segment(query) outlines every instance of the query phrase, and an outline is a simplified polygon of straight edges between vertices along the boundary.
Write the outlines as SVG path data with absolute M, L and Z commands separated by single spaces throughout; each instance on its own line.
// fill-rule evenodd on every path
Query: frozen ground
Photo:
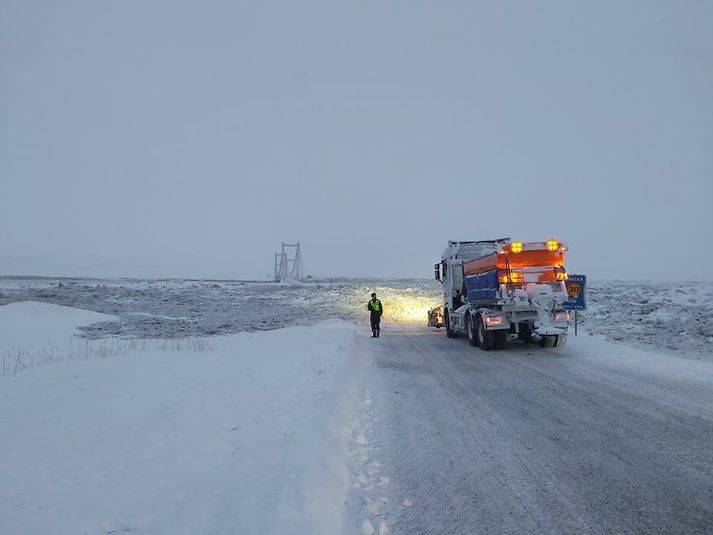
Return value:
M 413 282 L 376 285 L 386 303 L 395 303 L 384 337 L 372 341 L 366 332 L 338 319 L 317 325 L 207 337 L 150 339 L 150 331 L 137 331 L 143 338 L 130 338 L 130 330 L 148 319 L 167 326 L 192 316 L 146 306 L 140 299 L 114 317 L 49 303 L 15 302 L 0 307 L 0 348 L 9 358 L 8 368 L 20 357 L 20 370 L 0 377 L 0 534 L 226 534 L 230 533 L 344 535 L 463 533 L 708 533 L 713 522 L 711 479 L 713 475 L 713 362 L 688 360 L 606 341 L 602 336 L 579 336 L 561 350 L 544 350 L 516 343 L 503 352 L 484 352 L 427 327 L 418 319 L 429 295 Z M 364 283 L 333 282 L 295 288 L 244 284 L 249 295 L 270 294 L 288 302 L 304 323 L 318 321 L 306 313 L 328 293 L 347 318 L 362 318 L 362 295 L 371 289 Z M 122 296 L 141 290 L 163 297 L 170 290 L 191 297 L 205 284 L 220 294 L 221 283 L 132 281 L 92 283 Z M 94 321 L 127 328 L 122 337 L 76 338 L 79 328 Z M 592 313 L 601 305 L 641 295 L 641 288 L 613 291 L 606 286 L 594 288 Z M 31 291 L 52 296 L 57 281 L 32 282 L 39 287 L 4 289 L 7 301 Z M 47 365 L 23 366 L 28 355 Z M 658 305 L 659 315 L 676 300 Z M 640 311 L 641 323 L 653 312 Z M 618 309 L 599 310 L 604 317 Z M 199 300 L 208 309 L 211 298 Z M 684 309 L 685 297 L 674 306 Z M 62 292 L 72 281 L 62 281 Z
M 336 321 L 321 326 L 293 328 L 212 338 L 209 351 L 125 347 L 111 358 L 72 359 L 32 368 L 0 380 L 0 531 L 3 535 L 137 534 L 339 534 L 344 520 L 344 500 L 350 477 L 348 446 L 354 434 L 362 434 L 349 423 L 352 391 L 346 379 L 354 337 L 353 326 Z M 94 313 L 42 303 L 16 303 L 0 308 L 0 340 L 6 347 L 27 348 L 30 354 L 40 341 L 52 343 L 59 353 L 72 350 L 71 337 L 84 322 L 99 320 Z
M 297 325 L 313 325 L 329 319 L 340 319 L 367 325 L 366 303 L 372 291 L 378 292 L 381 299 L 387 305 L 384 322 L 425 322 L 426 310 L 438 302 L 439 286 L 428 281 L 327 281 L 294 285 L 236 281 L 36 279 L 0 278 L 0 304 L 28 300 L 45 302 L 84 309 L 117 316 L 114 321 L 104 321 L 82 329 L 87 337 L 96 338 L 112 335 L 147 337 L 211 336 L 245 331 L 268 330 Z
M 679 353 L 691 353 L 701 356 L 713 357 L 713 283 L 657 283 L 603 282 L 590 286 L 588 296 L 588 310 L 582 314 L 584 328 L 587 332 L 604 335 L 607 339 L 653 347 Z
M 296 325 L 313 325 L 327 319 L 342 319 L 362 325 L 368 324 L 364 306 L 372 291 L 377 291 L 386 308 L 384 327 L 398 323 L 425 323 L 426 310 L 440 302 L 440 284 L 431 280 L 381 281 L 358 281 L 346 280 L 324 281 L 292 286 L 255 282 L 175 280 L 111 280 L 12 278 L 0 278 L 0 305 L 8 302 L 31 300 L 81 308 L 115 316 L 113 320 L 93 324 L 82 329 L 87 338 L 99 338 L 110 336 L 153 338 L 220 335 L 246 331 L 267 330 Z M 582 327 L 589 333 L 602 335 L 608 339 L 647 346 L 700 358 L 713 355 L 713 283 L 656 283 L 600 282 L 590 285 L 588 295 L 589 309 L 581 314 Z
M 36 302 L 20 302 L 5 306 L 0 306 L 0 377 L 15 376 L 25 368 L 58 360 L 87 357 L 93 352 L 100 353 L 99 348 L 106 345 L 105 341 L 95 342 L 79 339 L 81 333 L 77 327 L 105 321 L 116 321 L 115 317 L 79 309 Z

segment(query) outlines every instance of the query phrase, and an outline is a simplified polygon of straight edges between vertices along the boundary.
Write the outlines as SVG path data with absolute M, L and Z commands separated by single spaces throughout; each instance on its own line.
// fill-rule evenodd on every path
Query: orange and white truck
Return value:
M 441 262 L 435 265 L 435 277 L 442 283 L 443 291 L 442 315 L 447 337 L 454 338 L 461 334 L 466 335 L 471 345 L 479 347 L 484 350 L 503 349 L 509 340 L 539 343 L 540 347 L 562 347 L 566 342 L 570 316 L 562 305 L 568 298 L 566 287 L 567 273 L 564 267 L 567 247 L 556 239 L 539 242 L 521 242 L 503 238 L 494 240 L 472 241 L 449 241 L 443 253 Z

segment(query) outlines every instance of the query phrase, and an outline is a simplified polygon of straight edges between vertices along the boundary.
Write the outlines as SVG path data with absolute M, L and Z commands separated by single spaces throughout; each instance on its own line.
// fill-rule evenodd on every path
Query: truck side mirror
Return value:
M 435 279 L 435 280 L 440 281 L 441 281 L 440 268 L 440 264 L 438 263 L 434 265 Z

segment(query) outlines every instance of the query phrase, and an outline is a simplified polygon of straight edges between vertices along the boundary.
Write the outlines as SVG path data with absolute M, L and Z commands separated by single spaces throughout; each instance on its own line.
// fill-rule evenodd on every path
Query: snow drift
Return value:
M 213 339 L 211 351 L 134 351 L 111 358 L 70 361 L 30 369 L 15 377 L 0 378 L 0 533 L 46 534 L 107 533 L 185 534 L 202 533 L 298 533 L 331 534 L 341 532 L 349 474 L 343 422 L 349 403 L 344 385 L 354 336 L 353 328 L 341 321 L 322 326 L 290 328 L 266 333 L 245 333 Z M 55 344 L 70 338 L 78 325 L 103 319 L 92 313 L 48 305 L 27 303 L 1 307 L 0 340 L 12 340 L 17 347 L 21 333 L 36 333 L 23 340 L 39 348 L 50 331 Z

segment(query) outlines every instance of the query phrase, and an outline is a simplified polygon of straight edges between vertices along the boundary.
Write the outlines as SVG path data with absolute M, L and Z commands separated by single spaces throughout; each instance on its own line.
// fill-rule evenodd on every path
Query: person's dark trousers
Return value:
M 373 337 L 379 337 L 380 331 L 380 319 L 381 315 L 377 313 L 372 311 L 370 316 L 372 332 L 373 332 Z

